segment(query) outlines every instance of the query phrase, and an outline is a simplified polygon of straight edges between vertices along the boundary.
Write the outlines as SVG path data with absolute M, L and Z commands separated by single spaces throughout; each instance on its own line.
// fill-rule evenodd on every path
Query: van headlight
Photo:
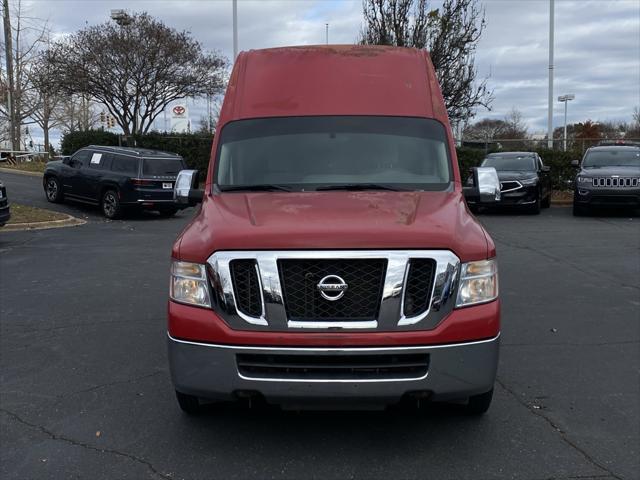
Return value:
M 194 263 L 178 261 L 172 261 L 171 268 L 170 298 L 178 302 L 183 303 L 206 307 L 211 306 L 205 265 Z
M 456 307 L 462 307 L 492 301 L 498 297 L 498 276 L 497 263 L 495 259 L 489 259 L 480 261 L 470 262 L 462 264 L 461 269 L 460 283 L 457 296 Z

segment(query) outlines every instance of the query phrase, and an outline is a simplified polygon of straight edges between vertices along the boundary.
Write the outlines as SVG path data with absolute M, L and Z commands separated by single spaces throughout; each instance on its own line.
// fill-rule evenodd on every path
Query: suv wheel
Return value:
M 122 210 L 118 194 L 115 190 L 106 190 L 103 194 L 102 198 L 101 203 L 102 210 L 105 217 L 111 219 L 116 219 L 121 216 Z
M 540 214 L 541 208 L 541 202 L 540 193 L 538 193 L 535 203 L 529 207 L 529 211 L 530 213 L 535 215 Z
M 494 389 L 492 389 L 485 393 L 473 396 L 470 397 L 465 409 L 468 414 L 473 415 L 481 415 L 485 413 L 489 409 L 492 399 Z
M 63 196 L 61 186 L 57 178 L 52 176 L 48 176 L 45 181 L 45 193 L 48 201 L 54 203 L 59 203 L 63 201 Z
M 588 215 L 588 211 L 587 207 L 581 205 L 577 205 L 574 201 L 573 208 L 573 216 L 584 216 Z
M 176 397 L 179 405 L 182 411 L 190 415 L 197 415 L 200 411 L 200 405 L 199 400 L 196 396 L 189 395 L 176 391 Z
M 545 197 L 541 204 L 541 207 L 547 209 L 545 208 L 550 208 L 551 202 L 551 194 L 550 194 L 546 197 Z

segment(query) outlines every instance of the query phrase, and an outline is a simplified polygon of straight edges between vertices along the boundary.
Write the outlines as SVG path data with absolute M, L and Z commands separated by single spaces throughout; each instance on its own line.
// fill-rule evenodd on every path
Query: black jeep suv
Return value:
M 99 205 L 107 218 L 115 219 L 121 216 L 125 207 L 133 207 L 157 210 L 163 215 L 171 216 L 184 206 L 175 203 L 173 199 L 173 189 L 178 172 L 186 167 L 184 160 L 180 156 L 170 153 L 145 149 L 120 147 L 90 146 L 78 151 L 70 157 L 48 163 L 44 172 L 43 185 L 47 199 L 51 202 L 60 202 L 66 199 Z
M 534 152 L 502 152 L 489 154 L 483 161 L 481 167 L 495 167 L 499 178 L 501 190 L 501 199 L 494 206 L 516 207 L 524 209 L 531 213 L 538 214 L 542 208 L 549 208 L 551 198 L 551 189 L 550 168 L 544 165 L 539 155 Z M 472 209 L 478 208 L 470 203 Z M 472 183 L 472 178 L 466 183 Z
M 11 216 L 10 211 L 10 206 L 7 197 L 6 189 L 0 180 L 0 227 L 5 225 L 9 220 Z
M 636 208 L 640 207 L 640 147 L 634 146 L 597 146 L 587 150 L 581 163 L 576 160 L 571 163 L 580 169 L 575 180 L 573 211 L 574 215 L 578 216 L 588 214 L 592 207 L 621 207 Z

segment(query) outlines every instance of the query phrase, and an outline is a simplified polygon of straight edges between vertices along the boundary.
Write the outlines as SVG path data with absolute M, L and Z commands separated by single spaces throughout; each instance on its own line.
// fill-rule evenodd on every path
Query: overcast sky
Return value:
M 586 120 L 630 120 L 633 107 L 640 104 L 640 0 L 555 0 L 555 77 L 554 98 L 563 93 L 574 93 L 576 98 L 569 106 L 569 122 Z M 546 131 L 549 0 L 483 0 L 487 25 L 478 47 L 475 61 L 480 76 L 490 76 L 488 83 L 495 95 L 492 111 L 478 110 L 476 119 L 487 117 L 502 118 L 513 106 L 521 111 L 532 133 Z M 355 43 L 362 24 L 362 0 L 238 0 L 240 50 L 278 46 L 325 43 L 325 23 L 329 23 L 329 43 Z M 23 4 L 31 15 L 47 19 L 54 33 L 72 32 L 87 24 L 96 24 L 108 19 L 111 9 L 124 8 L 130 11 L 146 11 L 174 28 L 189 30 L 207 49 L 218 50 L 230 58 L 232 54 L 232 0 L 23 0 Z M 563 121 L 563 105 L 554 101 L 554 125 L 559 126 Z M 431 5 L 436 8 L 441 2 L 432 0 Z

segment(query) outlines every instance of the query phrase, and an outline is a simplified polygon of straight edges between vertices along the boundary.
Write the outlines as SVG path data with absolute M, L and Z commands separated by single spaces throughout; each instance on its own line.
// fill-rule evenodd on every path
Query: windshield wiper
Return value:
M 239 191 L 285 191 L 287 192 L 291 191 L 291 188 L 282 185 L 270 184 L 258 184 L 254 185 L 239 185 L 217 186 L 222 192 Z
M 397 191 L 406 191 L 406 189 L 391 186 L 382 184 L 370 183 L 356 183 L 352 184 L 346 184 L 324 185 L 316 187 L 315 191 L 343 190 L 353 191 L 374 190 Z

